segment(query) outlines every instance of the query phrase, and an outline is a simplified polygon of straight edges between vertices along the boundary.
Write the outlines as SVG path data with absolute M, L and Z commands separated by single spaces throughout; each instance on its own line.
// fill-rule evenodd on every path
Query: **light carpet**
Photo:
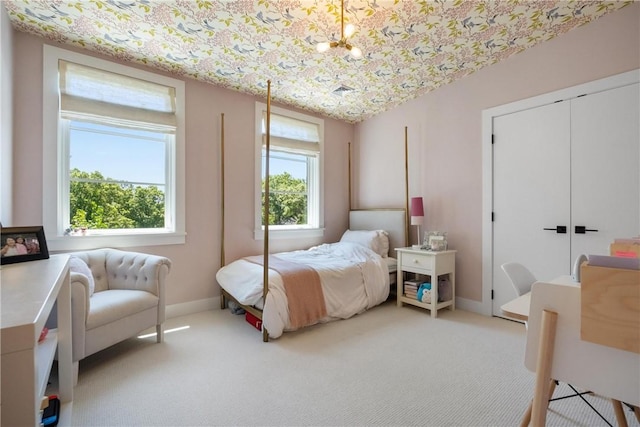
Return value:
M 425 426 L 517 426 L 533 394 L 534 375 L 524 367 L 525 331 L 523 324 L 457 310 L 443 310 L 435 320 L 424 310 L 408 307 L 399 308 L 391 301 L 352 318 L 286 333 L 278 339 L 263 344 L 261 333 L 229 310 L 213 310 L 170 319 L 166 323 L 166 329 L 189 327 L 165 334 L 165 342 L 157 345 L 154 337 L 130 339 L 81 361 L 78 384 L 75 390 L 72 422 L 74 426 L 185 426 L 208 425 L 241 426 L 359 426 L 380 425 Z M 546 424 L 557 426 L 598 426 L 607 424 L 581 400 L 573 398 L 551 403 Z M 609 400 L 589 395 L 588 400 L 615 426 L 615 418 Z M 638 425 L 632 413 L 625 409 L 629 426 Z M 567 394 L 567 387 L 561 383 L 555 396 Z

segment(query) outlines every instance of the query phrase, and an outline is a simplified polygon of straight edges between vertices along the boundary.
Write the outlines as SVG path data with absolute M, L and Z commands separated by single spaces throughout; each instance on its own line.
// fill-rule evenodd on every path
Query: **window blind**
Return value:
M 174 88 L 111 72 L 60 60 L 59 68 L 60 106 L 61 118 L 81 120 L 116 126 L 121 126 L 157 132 L 174 133 L 177 125 L 176 112 L 176 94 Z
M 274 149 L 280 149 L 290 151 L 296 151 L 304 153 L 319 153 L 320 149 L 319 144 L 320 138 L 318 126 L 317 124 L 291 118 L 271 113 L 270 125 L 270 147 Z M 266 145 L 266 111 L 263 115 L 262 124 L 263 146 Z

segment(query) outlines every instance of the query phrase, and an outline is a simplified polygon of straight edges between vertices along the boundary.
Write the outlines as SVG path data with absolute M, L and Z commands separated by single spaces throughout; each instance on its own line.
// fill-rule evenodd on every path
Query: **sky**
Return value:
M 72 129 L 70 135 L 71 143 L 70 169 L 76 168 L 88 172 L 100 171 L 105 178 L 135 182 L 164 183 L 164 169 L 165 153 L 163 141 L 141 140 L 107 134 Z M 101 126 L 88 125 L 96 130 Z
M 91 130 L 91 132 L 80 130 L 73 127 L 70 132 L 71 142 L 71 149 L 70 168 L 88 172 L 100 171 L 105 178 L 134 182 L 157 183 L 164 184 L 164 167 L 165 155 L 164 142 L 156 140 L 142 140 L 94 132 L 103 128 L 97 125 L 85 124 L 82 125 Z M 270 175 L 277 175 L 288 169 L 288 172 L 296 178 L 306 178 L 306 165 L 301 162 L 295 162 L 295 167 L 291 167 L 293 162 L 284 162 L 273 155 L 270 158 Z M 149 135 L 143 131 L 142 135 Z

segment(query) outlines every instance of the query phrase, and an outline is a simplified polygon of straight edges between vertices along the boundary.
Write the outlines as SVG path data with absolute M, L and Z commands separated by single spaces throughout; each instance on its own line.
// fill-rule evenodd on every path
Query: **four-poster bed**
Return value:
M 352 317 L 387 300 L 390 290 L 390 283 L 394 283 L 396 270 L 394 248 L 406 246 L 408 237 L 407 215 L 405 209 L 351 209 L 351 158 L 349 154 L 349 229 L 344 233 L 339 242 L 322 244 L 309 249 L 269 254 L 269 223 L 264 221 L 264 250 L 262 255 L 237 259 L 226 266 L 224 251 L 224 167 L 222 167 L 222 208 L 221 267 L 215 276 L 221 288 L 221 309 L 226 308 L 227 302 L 233 301 L 262 322 L 263 341 L 278 337 L 285 331 L 291 331 L 315 324 Z M 268 218 L 269 202 L 270 109 L 270 81 L 268 81 L 265 145 L 265 195 L 263 205 L 263 218 Z M 224 115 L 222 115 L 221 150 L 224 165 Z

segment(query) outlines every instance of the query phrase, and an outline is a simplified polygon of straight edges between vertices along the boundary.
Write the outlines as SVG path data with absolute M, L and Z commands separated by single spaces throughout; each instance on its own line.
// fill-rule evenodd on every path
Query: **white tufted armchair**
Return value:
M 77 381 L 78 361 L 90 355 L 133 336 L 150 327 L 156 326 L 158 344 L 163 341 L 163 323 L 165 319 L 165 280 L 172 264 L 168 258 L 148 254 L 110 249 L 95 250 L 71 253 L 70 271 L 72 310 L 72 336 L 74 371 L 74 377 Z

